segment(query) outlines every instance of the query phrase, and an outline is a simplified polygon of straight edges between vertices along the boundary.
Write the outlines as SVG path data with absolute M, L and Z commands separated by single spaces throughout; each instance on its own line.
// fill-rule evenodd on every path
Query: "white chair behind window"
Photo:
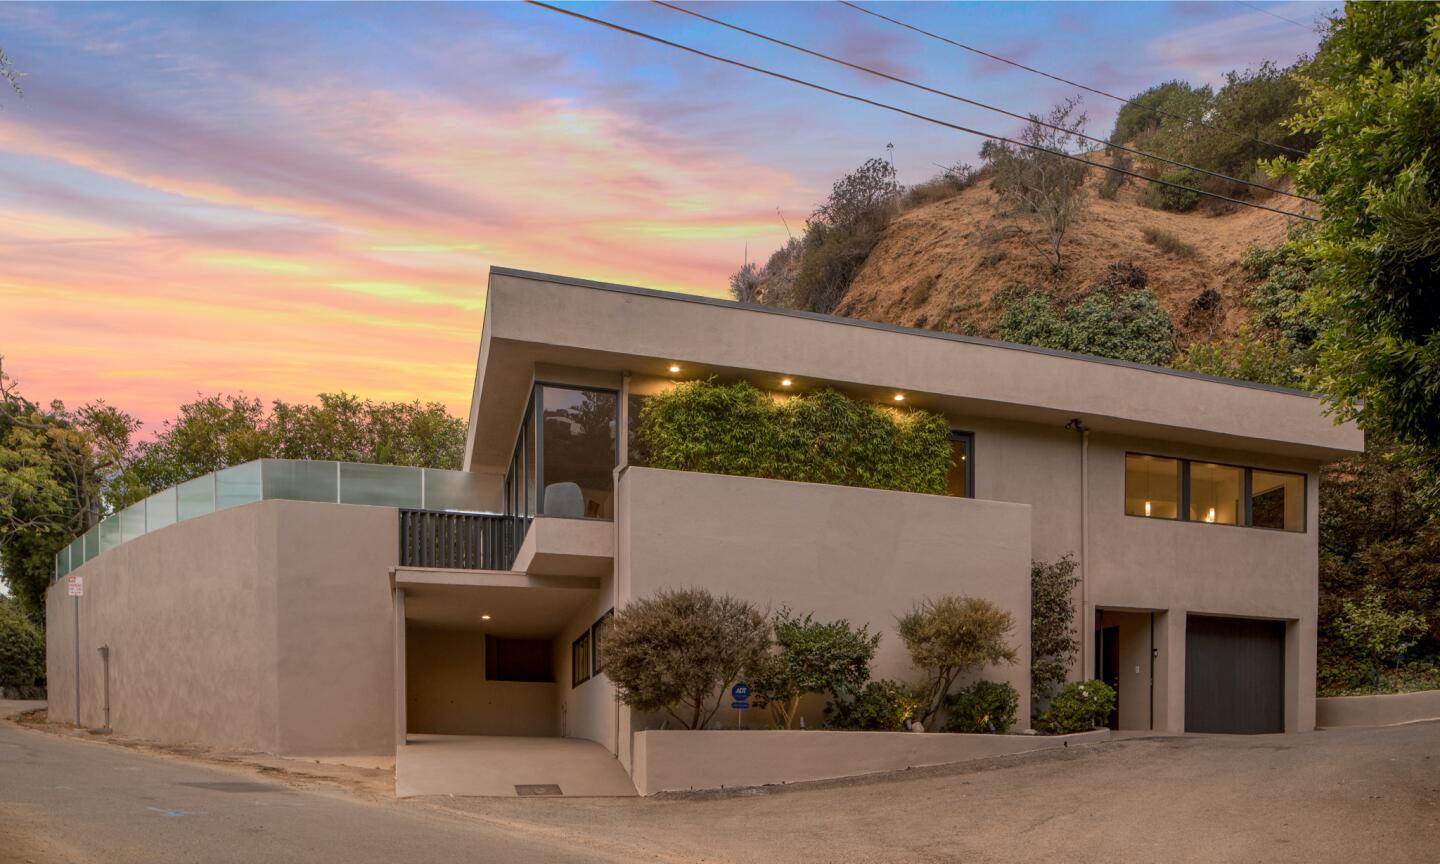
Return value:
M 548 485 L 545 490 L 543 514 L 548 516 L 585 517 L 585 501 L 580 487 L 575 482 L 563 482 Z

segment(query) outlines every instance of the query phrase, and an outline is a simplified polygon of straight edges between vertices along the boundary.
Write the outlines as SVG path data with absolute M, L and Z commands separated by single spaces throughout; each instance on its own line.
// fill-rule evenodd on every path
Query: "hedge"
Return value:
M 638 417 L 638 441 L 650 467 L 936 494 L 944 494 L 952 458 L 948 424 L 942 416 L 921 410 L 892 408 L 854 399 L 828 388 L 777 400 L 747 382 L 724 384 L 711 380 L 684 381 L 668 391 L 645 400 Z

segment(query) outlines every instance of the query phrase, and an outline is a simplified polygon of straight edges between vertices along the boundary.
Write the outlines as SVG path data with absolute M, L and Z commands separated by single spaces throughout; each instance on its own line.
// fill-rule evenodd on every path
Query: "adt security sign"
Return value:
M 742 710 L 749 707 L 748 700 L 751 690 L 750 686 L 747 683 L 739 682 L 732 687 L 731 693 L 734 700 L 732 703 L 732 709 Z
M 81 597 L 84 593 L 84 587 L 83 576 L 71 574 L 67 577 L 68 596 Z

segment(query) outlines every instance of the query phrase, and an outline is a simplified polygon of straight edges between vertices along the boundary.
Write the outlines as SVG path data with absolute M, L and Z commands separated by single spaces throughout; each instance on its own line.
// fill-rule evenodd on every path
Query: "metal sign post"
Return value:
M 74 723 L 78 727 L 80 723 L 80 600 L 84 592 L 83 576 L 71 574 L 67 577 L 68 595 L 73 598 L 74 616 L 74 668 L 73 672 L 75 693 L 74 706 Z
M 737 710 L 738 714 L 737 724 L 737 728 L 743 729 L 743 711 L 749 707 L 748 698 L 751 692 L 750 686 L 746 683 L 742 682 L 738 682 L 731 689 L 731 693 L 733 700 L 731 704 L 733 709 Z

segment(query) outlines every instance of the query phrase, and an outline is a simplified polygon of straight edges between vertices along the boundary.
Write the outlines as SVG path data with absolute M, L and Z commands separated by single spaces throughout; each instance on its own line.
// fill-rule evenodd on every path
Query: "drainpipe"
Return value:
M 104 732 L 109 733 L 111 729 L 110 669 L 110 650 L 108 644 L 100 646 L 97 650 L 102 660 L 103 674 L 103 711 L 104 723 L 102 728 Z
M 620 438 L 618 463 L 612 481 L 612 486 L 614 499 L 612 507 L 612 527 L 615 556 L 612 560 L 612 609 L 618 608 L 618 579 L 620 539 L 618 486 L 621 474 L 629 465 L 628 441 L 631 421 L 629 406 L 629 400 L 631 381 L 631 371 L 623 370 L 619 410 L 623 422 L 619 428 Z M 621 711 L 619 697 L 612 694 L 615 686 L 611 683 L 614 719 L 614 745 L 612 751 L 618 760 L 620 754 L 621 730 Z
M 1089 611 L 1088 586 L 1088 549 L 1089 531 L 1088 508 L 1088 443 L 1090 431 L 1079 418 L 1073 418 L 1065 427 L 1075 429 L 1079 434 L 1081 448 L 1080 463 L 1080 551 L 1079 555 L 1081 650 L 1080 648 L 1081 680 L 1085 680 L 1089 675 L 1088 650 L 1092 640 L 1091 628 L 1087 627 Z

